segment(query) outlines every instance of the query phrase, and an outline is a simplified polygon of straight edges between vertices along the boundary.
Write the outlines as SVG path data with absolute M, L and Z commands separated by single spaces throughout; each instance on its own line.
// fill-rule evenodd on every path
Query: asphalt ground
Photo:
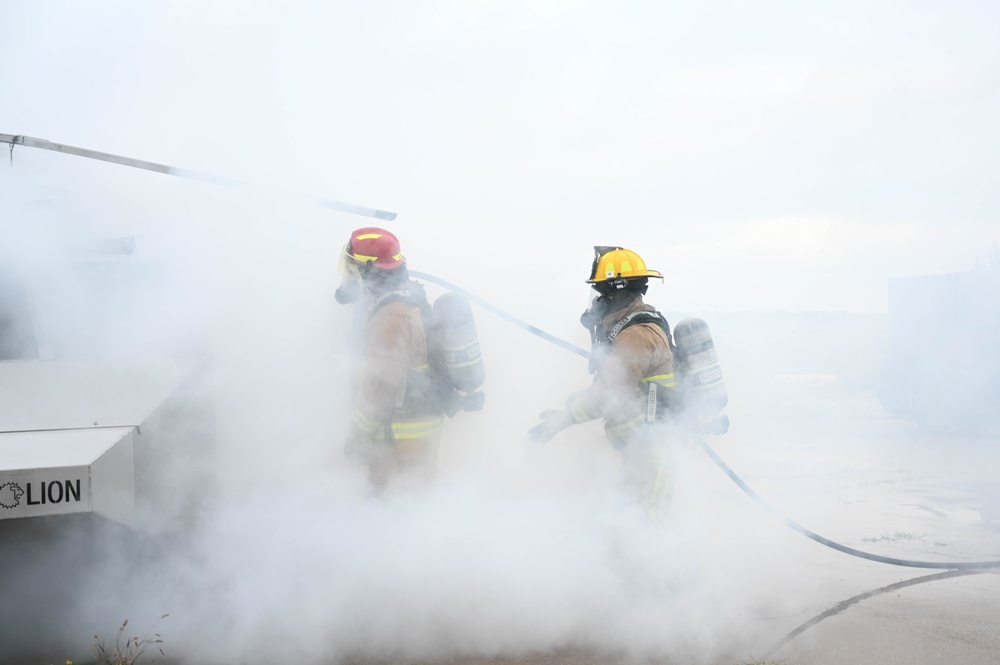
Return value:
M 1000 439 L 995 432 L 958 427 L 951 430 L 927 431 L 909 420 L 892 417 L 869 393 L 843 393 L 834 385 L 798 385 L 789 392 L 783 408 L 758 416 L 749 415 L 748 440 L 725 448 L 726 462 L 772 507 L 771 519 L 790 519 L 832 541 L 874 555 L 909 561 L 962 564 L 1000 559 Z M 743 643 L 745 653 L 720 661 L 729 663 L 763 661 L 798 665 L 843 664 L 871 665 L 956 663 L 979 665 L 1000 663 L 1000 567 L 954 570 L 891 565 L 836 551 L 787 528 L 798 542 L 780 541 L 811 569 L 809 593 L 792 595 L 781 616 L 765 617 L 754 640 Z

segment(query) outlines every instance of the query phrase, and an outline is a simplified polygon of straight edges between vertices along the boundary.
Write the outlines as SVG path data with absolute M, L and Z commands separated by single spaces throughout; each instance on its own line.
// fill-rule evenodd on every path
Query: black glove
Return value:
M 541 412 L 540 416 L 543 420 L 543 422 L 529 429 L 528 434 L 530 440 L 536 443 L 542 444 L 546 443 L 554 437 L 557 433 L 573 424 L 573 420 L 567 411 L 551 410 Z

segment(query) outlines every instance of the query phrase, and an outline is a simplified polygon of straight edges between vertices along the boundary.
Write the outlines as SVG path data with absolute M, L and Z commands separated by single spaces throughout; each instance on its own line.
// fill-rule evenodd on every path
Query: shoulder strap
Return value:
M 427 300 L 426 293 L 421 285 L 415 282 L 410 282 L 405 288 L 386 292 L 381 294 L 370 303 L 363 318 L 363 322 L 367 322 L 376 311 L 382 306 L 390 302 L 397 301 L 405 301 L 418 306 L 421 310 L 422 316 L 426 319 L 429 312 L 429 304 Z
M 659 311 L 637 311 L 626 316 L 616 323 L 609 332 L 599 337 L 592 332 L 592 349 L 590 361 L 588 367 L 589 372 L 593 374 L 597 371 L 609 352 L 614 340 L 627 328 L 633 325 L 644 323 L 655 325 L 663 331 L 666 337 L 671 353 L 676 352 L 669 324 L 666 318 Z
M 607 335 L 608 341 L 613 342 L 618 335 L 624 330 L 629 327 L 636 324 L 645 323 L 656 325 L 664 332 L 671 350 L 675 349 L 669 324 L 666 318 L 659 311 L 638 311 L 630 314 L 619 321 L 611 330 Z

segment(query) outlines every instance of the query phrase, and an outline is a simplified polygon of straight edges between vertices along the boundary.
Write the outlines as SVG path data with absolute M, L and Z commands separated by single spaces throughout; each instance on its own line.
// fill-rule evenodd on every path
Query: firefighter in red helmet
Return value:
M 425 479 L 433 474 L 444 416 L 442 411 L 428 387 L 428 341 L 425 323 L 428 317 L 429 306 L 423 287 L 410 279 L 398 239 L 386 229 L 366 227 L 353 231 L 341 257 L 341 284 L 335 293 L 338 303 L 355 305 L 354 331 L 357 346 L 353 415 L 349 424 L 344 449 L 346 457 L 367 465 L 370 482 L 380 490 L 393 478 L 404 476 Z
M 619 483 L 623 496 L 642 507 L 656 522 L 667 517 L 673 492 L 672 466 L 670 460 L 670 424 L 679 402 L 670 328 L 665 318 L 643 300 L 650 278 L 662 279 L 661 273 L 648 269 L 639 254 L 621 247 L 597 246 L 589 280 L 595 296 L 580 322 L 591 332 L 592 346 L 590 370 L 594 377 L 592 386 L 569 396 L 564 409 L 542 412 L 542 422 L 528 431 L 532 441 L 544 443 L 567 427 L 599 418 L 603 419 L 606 437 L 621 454 Z

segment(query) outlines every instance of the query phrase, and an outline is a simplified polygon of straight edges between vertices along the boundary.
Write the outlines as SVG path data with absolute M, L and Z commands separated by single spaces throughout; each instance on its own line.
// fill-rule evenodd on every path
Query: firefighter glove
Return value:
M 542 444 L 546 443 L 553 438 L 556 434 L 574 423 L 568 412 L 564 410 L 550 410 L 541 412 L 540 416 L 544 421 L 528 430 L 528 435 L 531 441 Z

